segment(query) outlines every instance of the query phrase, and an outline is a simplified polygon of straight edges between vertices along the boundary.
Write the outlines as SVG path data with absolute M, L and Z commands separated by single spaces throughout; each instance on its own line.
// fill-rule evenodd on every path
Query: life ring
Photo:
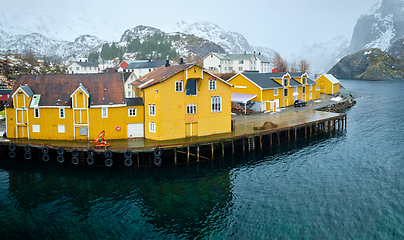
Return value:
M 127 158 L 131 158 L 132 156 L 132 152 L 130 150 L 126 150 L 124 153 L 124 157 Z
M 43 156 L 42 154 L 42 160 L 46 162 L 49 161 L 50 158 L 48 154 L 44 154 Z
M 25 145 L 24 148 L 24 152 L 29 153 L 27 152 L 31 152 L 31 147 L 29 145 Z
M 126 166 L 128 167 L 131 166 L 133 162 L 132 163 L 132 159 L 128 158 L 124 160 L 125 167 Z
M 75 165 L 77 165 L 79 162 L 78 158 L 76 157 L 72 157 L 71 162 Z
M 71 153 L 72 153 L 72 156 L 76 157 L 80 154 L 79 153 L 78 149 L 73 149 Z
M 59 147 L 57 150 L 57 152 L 59 155 L 63 155 L 64 153 L 64 148 L 63 147 Z
M 59 155 L 57 158 L 57 160 L 59 163 L 63 163 L 65 160 L 64 156 L 63 155 Z
M 14 144 L 10 144 L 9 147 L 10 152 L 11 151 L 15 151 L 16 147 L 16 145 Z
M 154 165 L 158 167 L 161 166 L 162 162 L 162 161 L 161 157 L 155 157 L 153 160 Z
M 95 153 L 94 149 L 89 149 L 87 152 L 87 156 L 89 157 L 93 157 Z
M 86 160 L 87 164 L 90 165 L 94 164 L 94 158 L 92 157 L 88 157 Z
M 111 167 L 113 164 L 113 160 L 111 159 L 107 159 L 105 160 L 105 164 L 107 167 Z
M 116 126 L 115 129 L 118 133 L 121 129 L 121 127 L 120 126 Z
M 48 154 L 49 152 L 49 148 L 45 146 L 41 148 L 41 152 L 44 154 Z
M 112 151 L 108 150 L 107 149 L 104 153 L 105 158 L 111 159 L 113 155 Z
M 15 158 L 16 156 L 16 152 L 14 151 L 10 151 L 9 154 L 10 159 L 11 158 Z
M 160 157 L 162 154 L 162 150 L 159 148 L 155 148 L 157 149 L 154 149 L 153 153 L 155 157 Z
M 30 160 L 32 157 L 31 152 L 26 152 L 24 155 L 24 157 L 25 159 Z

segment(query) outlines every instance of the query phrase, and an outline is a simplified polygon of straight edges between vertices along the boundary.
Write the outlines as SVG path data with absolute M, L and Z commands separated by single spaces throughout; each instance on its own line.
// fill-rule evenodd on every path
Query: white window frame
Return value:
M 136 116 L 137 116 L 137 108 L 135 107 L 131 108 L 128 108 L 128 115 L 129 117 Z
M 101 110 L 102 114 L 102 118 L 108 118 L 108 108 L 106 107 L 102 107 Z
M 309 93 L 309 99 L 312 99 L 312 93 Z
M 58 133 L 65 133 L 65 125 L 58 125 Z
M 278 96 L 278 88 L 275 88 L 274 91 L 274 96 Z
M 65 117 L 65 109 L 63 108 L 59 108 L 59 118 L 64 119 Z
M 243 71 L 243 67 L 239 67 L 239 71 Z
M 309 89 L 310 89 L 311 92 L 312 90 L 312 86 L 311 84 Z
M 196 114 L 197 112 L 197 104 L 187 104 L 186 107 L 186 113 L 189 114 Z
M 294 92 L 297 93 L 298 92 L 297 87 L 294 87 Z
M 40 118 L 39 108 L 34 108 L 34 118 Z
M 218 112 L 222 112 L 222 97 L 220 96 L 212 96 L 211 99 L 211 112 L 214 113 Z
M 32 132 L 35 133 L 40 133 L 40 125 L 32 125 Z
M 183 92 L 183 81 L 175 81 L 175 92 Z
M 213 91 L 217 90 L 216 87 L 216 79 L 210 79 L 209 82 L 209 91 Z
M 149 132 L 157 133 L 156 132 L 156 123 L 152 122 L 150 122 L 149 125 Z
M 155 116 L 155 105 L 153 104 L 149 104 L 149 116 Z

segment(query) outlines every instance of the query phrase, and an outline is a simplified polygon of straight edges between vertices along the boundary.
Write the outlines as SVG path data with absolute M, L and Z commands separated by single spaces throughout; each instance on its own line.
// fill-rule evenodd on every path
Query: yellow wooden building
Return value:
M 295 100 L 300 100 L 309 101 L 317 99 L 316 91 L 316 83 L 309 78 L 308 79 L 307 73 L 259 73 L 255 71 L 245 72 L 239 73 L 227 81 L 233 85 L 232 91 L 233 95 L 232 102 L 236 104 L 245 101 L 249 101 L 253 103 L 250 107 L 253 110 L 262 112 L 265 111 L 276 111 L 277 108 L 292 106 Z M 245 98 L 240 97 L 240 95 L 235 95 L 235 93 L 240 94 L 245 94 Z
M 323 75 L 319 77 L 316 81 L 318 83 L 320 90 L 321 93 L 327 94 L 331 94 L 331 95 L 339 92 L 340 86 L 340 81 L 337 79 L 331 74 L 323 74 Z
M 225 81 L 207 72 L 201 67 L 195 64 L 187 64 L 171 65 L 167 63 L 148 74 L 133 82 L 135 95 L 143 97 L 145 108 L 145 131 L 144 135 L 146 139 L 159 140 L 163 140 L 183 138 L 195 136 L 204 136 L 222 133 L 226 133 L 231 131 L 231 85 Z
M 18 77 L 6 106 L 6 121 L 7 137 L 12 138 L 66 140 L 94 140 L 101 131 L 105 130 L 107 139 L 124 139 L 130 137 L 143 137 L 143 102 L 141 98 L 125 99 L 122 74 L 118 73 L 111 74 L 89 74 L 67 75 L 25 75 Z

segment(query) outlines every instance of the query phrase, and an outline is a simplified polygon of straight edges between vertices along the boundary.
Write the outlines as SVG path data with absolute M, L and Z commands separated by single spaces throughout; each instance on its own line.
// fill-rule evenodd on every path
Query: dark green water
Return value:
M 348 127 L 346 131 L 320 136 L 283 146 L 205 163 L 155 169 L 87 168 L 40 163 L 24 165 L 5 158 L 0 161 L 0 239 L 404 239 L 404 102 L 401 96 L 404 88 L 404 81 L 373 82 L 344 80 L 341 84 L 357 94 L 357 105 L 348 111 Z

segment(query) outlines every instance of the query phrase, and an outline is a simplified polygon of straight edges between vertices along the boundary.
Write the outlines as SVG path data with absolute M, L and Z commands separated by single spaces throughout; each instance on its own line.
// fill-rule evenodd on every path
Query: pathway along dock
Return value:
M 311 110 L 314 107 L 293 108 L 293 107 L 274 114 L 262 113 L 247 115 L 237 115 L 231 116 L 235 129 L 230 133 L 199 137 L 162 141 L 151 141 L 143 139 L 135 140 L 110 140 L 111 148 L 105 149 L 94 148 L 94 144 L 84 141 L 60 141 L 42 140 L 10 139 L 0 138 L 0 156 L 6 156 L 24 161 L 33 161 L 58 162 L 62 164 L 71 164 L 85 166 L 136 166 L 140 167 L 149 166 L 161 166 L 183 164 L 211 160 L 248 151 L 252 151 L 310 137 L 320 133 L 331 131 L 343 131 L 347 125 L 347 115 L 343 113 L 335 113 Z M 261 128 L 267 122 L 266 126 L 271 128 Z M 105 137 L 108 141 L 108 132 Z

